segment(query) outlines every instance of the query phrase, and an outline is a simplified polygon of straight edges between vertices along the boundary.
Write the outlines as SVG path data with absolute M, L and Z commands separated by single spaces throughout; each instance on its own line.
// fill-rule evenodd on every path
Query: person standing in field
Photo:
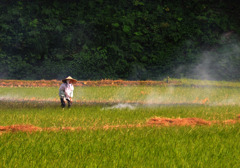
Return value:
M 61 85 L 59 89 L 59 94 L 61 103 L 61 107 L 63 108 L 66 106 L 65 99 L 68 103 L 68 107 L 70 108 L 72 104 L 72 101 L 74 88 L 73 84 L 77 83 L 77 80 L 72 78 L 73 77 L 69 76 L 61 81 L 64 82 Z

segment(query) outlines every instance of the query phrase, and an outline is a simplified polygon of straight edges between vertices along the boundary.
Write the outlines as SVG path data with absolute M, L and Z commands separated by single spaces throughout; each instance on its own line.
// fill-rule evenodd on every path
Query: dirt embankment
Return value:
M 209 126 L 215 124 L 233 124 L 240 123 L 239 117 L 238 115 L 237 119 L 232 119 L 221 121 L 213 120 L 215 121 L 210 121 L 199 118 L 178 118 L 174 119 L 170 118 L 162 118 L 158 117 L 152 118 L 148 120 L 147 124 L 151 125 L 168 126 L 198 126 L 205 125 Z
M 127 86 L 146 85 L 152 85 L 150 86 L 159 85 L 177 85 L 181 84 L 181 82 L 173 81 L 167 81 L 169 82 L 161 81 L 133 81 L 115 80 L 99 80 L 97 81 L 79 81 L 75 84 L 73 85 L 78 86 Z M 58 87 L 61 85 L 62 81 L 60 80 L 34 80 L 30 81 L 26 80 L 0 80 L 0 87 Z
M 157 117 L 151 118 L 144 124 L 138 124 L 132 125 L 134 124 L 124 125 L 106 125 L 102 127 L 90 127 L 86 128 L 80 127 L 59 127 L 61 128 L 51 127 L 43 128 L 32 125 L 18 125 L 4 126 L 0 126 L 0 134 L 10 132 L 26 132 L 33 133 L 31 132 L 51 131 L 67 131 L 88 130 L 88 129 L 95 130 L 101 130 L 99 129 L 106 130 L 111 129 L 130 128 L 147 127 L 160 126 L 164 127 L 169 126 L 204 126 L 202 125 L 209 126 L 215 124 L 223 125 L 228 124 L 233 124 L 240 123 L 240 115 L 235 119 L 231 119 L 222 121 L 218 121 L 214 120 L 215 121 L 210 121 L 199 118 L 165 118 Z

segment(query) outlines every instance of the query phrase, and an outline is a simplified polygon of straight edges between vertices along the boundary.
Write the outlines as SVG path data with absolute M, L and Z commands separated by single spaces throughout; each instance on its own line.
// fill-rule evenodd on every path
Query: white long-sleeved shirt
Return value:
M 72 84 L 62 83 L 59 89 L 59 94 L 60 98 L 67 98 L 65 99 L 72 98 L 73 97 L 73 93 L 74 87 Z

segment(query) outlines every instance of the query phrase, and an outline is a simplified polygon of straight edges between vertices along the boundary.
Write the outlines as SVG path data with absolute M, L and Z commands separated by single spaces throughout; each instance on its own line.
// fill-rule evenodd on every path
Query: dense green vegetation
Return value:
M 143 0 L 121 0 L 117 1 L 101 0 L 60 1 L 58 0 L 50 1 L 36 0 L 32 1 L 14 0 L 1 0 L 0 5 L 0 78 L 31 79 L 58 79 L 70 74 L 78 79 L 102 79 L 106 78 L 117 79 L 160 79 L 166 76 L 173 76 L 178 77 L 185 76 L 234 80 L 239 79 L 239 57 L 238 40 L 234 36 L 239 34 L 239 5 L 229 1 L 213 0 L 177 0 L 173 1 L 155 0 L 151 1 Z M 198 72 L 206 68 L 208 76 Z M 207 51 L 204 56 L 201 51 Z M 208 59 L 207 63 L 203 60 Z
M 240 167 L 238 160 L 240 154 L 239 150 L 240 144 L 236 139 L 240 138 L 239 124 L 238 126 L 216 127 L 197 127 L 193 128 L 189 127 L 159 128 L 143 128 L 133 129 L 88 131 L 74 132 L 46 132 L 30 134 L 24 133 L 3 134 L 0 137 L 1 158 L 0 163 L 1 167 L 79 167 L 100 167 L 104 168 L 119 167 L 226 167 L 224 168 Z

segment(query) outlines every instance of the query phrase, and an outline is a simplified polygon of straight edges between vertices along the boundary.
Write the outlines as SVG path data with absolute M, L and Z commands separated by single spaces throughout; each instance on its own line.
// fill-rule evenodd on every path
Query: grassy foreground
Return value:
M 75 104 L 71 109 L 66 108 L 64 109 L 60 108 L 58 103 L 43 103 L 33 102 L 29 103 L 23 102 L 0 102 L 0 125 L 3 126 L 7 125 L 24 124 L 29 124 L 41 127 L 69 127 L 67 126 L 76 127 L 102 127 L 105 125 L 114 125 L 137 124 L 144 124 L 148 120 L 156 116 L 160 117 L 173 118 L 192 118 L 192 117 L 205 119 L 206 120 L 219 120 L 221 121 L 231 119 L 236 119 L 240 113 L 239 106 L 220 106 L 198 105 L 161 105 L 155 106 L 135 105 L 129 106 L 133 108 L 116 108 L 115 109 L 116 105 L 79 105 Z
M 148 128 L 109 130 L 70 132 L 45 132 L 29 134 L 25 133 L 4 134 L 0 136 L 1 147 L 0 162 L 1 167 L 232 167 L 240 167 L 239 159 L 240 153 L 240 144 L 238 140 L 240 137 L 240 126 L 228 126 L 226 127 L 197 127 L 193 128 L 189 127 Z
M 239 167 L 240 147 L 240 125 L 223 125 L 201 126 L 191 127 L 187 126 L 181 127 L 151 127 L 108 129 L 109 130 L 100 129 L 95 130 L 91 127 L 102 127 L 105 125 L 139 124 L 144 123 L 150 118 L 156 116 L 175 118 L 196 117 L 208 120 L 223 120 L 236 118 L 236 116 L 239 112 L 239 106 L 210 106 L 206 105 L 176 106 L 142 106 L 131 109 L 116 109 L 111 106 L 106 106 L 99 105 L 95 106 L 81 105 L 76 105 L 72 108 L 62 110 L 58 104 L 51 103 L 49 104 L 5 102 L 0 104 L 0 125 L 29 124 L 41 127 L 56 127 L 69 126 L 76 127 L 81 126 L 87 129 L 76 131 L 47 131 L 31 133 L 18 132 L 12 133 L 2 133 L 0 136 L 0 167 Z
M 103 129 L 91 129 L 96 127 L 102 128 L 106 125 L 115 125 L 144 124 L 152 117 L 184 118 L 195 117 L 207 120 L 220 120 L 235 119 L 239 113 L 239 89 L 235 85 L 224 82 L 224 88 L 221 82 L 217 85 L 221 87 L 184 87 L 186 86 L 172 87 L 141 86 L 133 87 L 116 87 L 111 86 L 105 87 L 76 87 L 75 93 L 75 100 L 90 102 L 95 101 L 116 102 L 112 104 L 85 105 L 75 102 L 71 109 L 61 109 L 58 100 L 58 88 L 54 87 L 30 88 L 0 88 L 0 126 L 20 124 L 28 124 L 40 127 L 51 127 L 55 128 L 64 127 L 82 127 L 86 129 L 75 131 L 47 131 L 28 133 L 30 132 L 0 133 L 0 167 L 112 167 L 215 167 L 240 167 L 240 158 L 240 124 L 202 126 L 146 127 L 133 128 Z M 115 105 L 115 103 L 127 103 L 132 101 L 139 102 L 145 102 L 145 104 L 128 104 L 127 108 Z M 34 97 L 40 100 L 44 99 L 50 101 L 10 101 L 15 100 L 30 99 Z M 200 103 L 205 98 L 210 100 L 206 103 Z M 189 105 L 185 104 L 177 104 L 182 102 L 189 103 Z M 196 101 L 198 104 L 190 104 Z M 154 102 L 159 104 L 152 105 Z

